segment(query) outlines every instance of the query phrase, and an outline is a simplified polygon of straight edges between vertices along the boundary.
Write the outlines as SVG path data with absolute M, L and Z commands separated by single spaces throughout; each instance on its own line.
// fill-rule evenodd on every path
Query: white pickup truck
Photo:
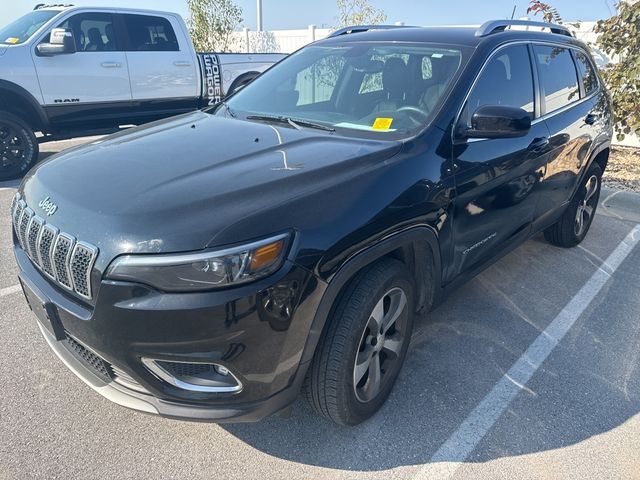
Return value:
M 36 9 L 0 30 L 0 180 L 20 177 L 37 161 L 39 142 L 62 137 L 90 133 L 94 130 L 148 122 L 215 104 L 227 94 L 244 85 L 282 58 L 283 54 L 232 54 L 196 53 L 184 21 L 179 14 L 144 10 L 76 7 L 63 5 L 38 5 Z M 38 140 L 35 131 L 44 134 Z

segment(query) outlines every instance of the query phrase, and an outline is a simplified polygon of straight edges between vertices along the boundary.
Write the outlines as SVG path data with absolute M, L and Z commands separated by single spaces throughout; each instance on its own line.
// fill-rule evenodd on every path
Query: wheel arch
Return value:
M 49 124 L 48 118 L 44 110 L 32 94 L 22 87 L 14 83 L 4 80 L 0 80 L 0 109 L 6 110 L 23 119 L 35 131 L 42 131 L 47 129 Z
M 590 161 L 590 164 L 594 162 L 594 161 L 598 163 L 603 173 L 605 170 L 608 163 L 610 152 L 611 147 L 610 142 L 605 142 L 598 146 L 592 153 Z
M 437 301 L 440 294 L 441 278 L 441 258 L 438 238 L 433 228 L 425 225 L 407 228 L 390 236 L 354 255 L 342 265 L 330 281 L 316 311 L 300 362 L 304 364 L 312 359 L 320 339 L 326 328 L 328 319 L 346 285 L 355 278 L 358 273 L 368 266 L 384 258 L 394 258 L 404 263 L 412 273 L 416 286 L 416 311 L 428 311 Z
M 580 174 L 572 192 L 572 199 L 580 187 L 593 163 L 596 162 L 600 167 L 603 173 L 607 165 L 611 146 L 610 140 L 606 140 L 596 146 L 589 155 L 588 161 Z

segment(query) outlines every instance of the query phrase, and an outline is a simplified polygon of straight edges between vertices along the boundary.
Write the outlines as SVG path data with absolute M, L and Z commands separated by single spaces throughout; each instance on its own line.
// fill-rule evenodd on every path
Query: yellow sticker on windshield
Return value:
M 393 119 L 391 118 L 383 118 L 379 117 L 375 119 L 375 120 L 372 127 L 374 130 L 389 130 L 391 126 Z
M 14 37 L 10 37 L 5 40 L 5 43 L 14 44 L 18 43 L 19 39 L 19 38 Z

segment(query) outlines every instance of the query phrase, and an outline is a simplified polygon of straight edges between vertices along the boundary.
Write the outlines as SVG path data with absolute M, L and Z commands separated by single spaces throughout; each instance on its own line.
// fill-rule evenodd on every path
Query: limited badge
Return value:
M 378 117 L 380 118 L 376 118 L 373 124 L 372 128 L 375 130 L 389 130 L 391 126 L 393 119 L 391 118 L 384 118 Z

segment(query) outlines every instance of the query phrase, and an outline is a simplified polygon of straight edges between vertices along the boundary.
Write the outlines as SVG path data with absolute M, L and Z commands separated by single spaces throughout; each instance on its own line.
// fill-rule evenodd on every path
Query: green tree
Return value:
M 369 4 L 368 0 L 337 0 L 338 18 L 338 27 L 344 27 L 356 25 L 368 25 L 381 24 L 385 22 L 387 17 L 384 11 L 376 8 Z
M 387 15 L 383 10 L 375 8 L 366 0 L 337 0 L 338 19 L 338 24 L 337 28 L 359 25 L 374 25 L 386 23 Z M 320 82 L 329 85 L 335 85 L 336 82 L 343 65 L 341 58 L 333 58 L 329 61 L 333 62 L 331 67 L 326 69 L 324 73 L 320 78 Z M 371 76 L 364 79 L 364 83 L 363 90 L 381 88 L 381 77 Z
M 545 22 L 551 23 L 555 23 L 561 25 L 565 24 L 559 12 L 556 8 L 551 5 L 540 0 L 530 0 L 530 4 L 527 10 L 527 14 L 531 14 L 535 15 L 540 14 L 542 15 Z M 580 22 L 576 22 L 572 23 L 566 24 L 576 28 L 580 28 Z
M 562 19 L 557 9 L 553 7 L 549 4 L 538 0 L 531 0 L 530 5 L 527 10 L 527 14 L 534 14 L 532 15 L 542 14 L 544 22 L 561 24 L 563 23 Z
M 640 2 L 622 1 L 617 4 L 618 14 L 606 20 L 600 20 L 594 30 L 598 35 L 596 42 L 596 46 L 610 57 L 613 61 L 600 69 L 600 73 L 611 95 L 615 129 L 617 139 L 621 141 L 629 134 L 634 133 L 640 136 Z M 527 13 L 542 14 L 545 20 L 562 24 L 562 18 L 556 9 L 549 4 L 536 0 L 531 0 Z
M 632 133 L 640 136 L 640 3 L 621 2 L 617 5 L 618 9 L 618 14 L 606 20 L 598 21 L 595 32 L 599 34 L 596 44 L 614 60 L 601 70 L 601 74 L 611 94 L 615 119 L 615 127 L 618 140 L 624 139 L 625 135 Z
M 187 0 L 190 16 L 188 22 L 189 29 L 195 48 L 200 51 L 210 51 L 225 52 L 230 51 L 235 47 L 234 31 L 242 21 L 242 9 L 231 0 Z

